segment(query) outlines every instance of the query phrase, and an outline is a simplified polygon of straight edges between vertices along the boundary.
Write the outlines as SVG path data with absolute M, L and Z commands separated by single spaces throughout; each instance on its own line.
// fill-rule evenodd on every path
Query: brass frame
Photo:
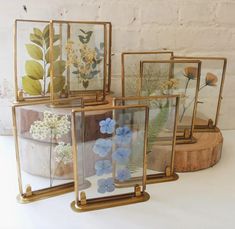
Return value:
M 14 138 L 15 142 L 16 162 L 17 166 L 18 186 L 19 186 L 19 195 L 17 196 L 17 200 L 21 203 L 27 203 L 59 195 L 74 191 L 74 182 L 69 182 L 65 184 L 55 186 L 41 189 L 32 191 L 31 185 L 27 185 L 26 190 L 26 192 L 23 191 L 23 183 L 21 173 L 20 151 L 19 147 L 18 136 L 18 132 L 16 114 L 16 108 L 21 107 L 35 105 L 46 104 L 50 105 L 51 101 L 49 100 L 45 101 L 39 100 L 41 101 L 33 101 L 35 102 L 27 101 L 14 103 L 12 107 L 13 129 Z M 64 103 L 68 103 L 68 102 L 80 100 L 81 104 L 82 108 L 83 107 L 83 103 L 82 99 L 74 98 L 70 99 L 64 99 L 56 100 L 53 102 Z M 86 181 L 83 188 L 85 188 L 89 187 L 90 183 Z
M 207 125 L 195 125 L 194 129 L 196 133 L 197 132 L 202 132 L 207 131 L 218 132 L 219 130 L 217 126 L 218 122 L 219 115 L 221 104 L 221 102 L 223 98 L 223 96 L 222 96 L 225 78 L 227 66 L 227 58 L 221 57 L 210 57 L 194 56 L 196 57 L 190 56 L 174 56 L 171 58 L 175 59 L 194 60 L 200 60 L 203 68 L 203 60 L 213 61 L 214 60 L 219 60 L 223 61 L 223 65 L 222 74 L 220 85 L 219 94 L 217 102 L 217 108 L 215 117 L 215 121 L 213 124 L 213 120 L 209 119 Z M 197 114 L 195 115 L 196 117 L 194 118 L 197 118 Z M 200 92 L 199 93 L 200 95 Z
M 69 24 L 67 34 L 68 37 L 70 33 L 70 24 L 82 24 L 99 25 L 104 27 L 104 52 L 103 67 L 104 71 L 103 82 L 103 89 L 101 90 L 90 90 L 70 91 L 70 89 L 69 88 L 68 97 L 84 97 L 84 104 L 87 105 L 94 105 L 105 104 L 107 103 L 106 99 L 105 101 L 106 93 L 110 91 L 109 87 L 111 83 L 111 43 L 110 43 L 112 32 L 111 34 L 111 29 L 112 27 L 110 22 L 85 21 L 76 21 L 56 20 L 51 20 L 50 23 L 50 50 L 52 50 L 53 44 L 53 32 L 54 24 Z M 54 68 L 53 64 L 51 64 L 50 73 L 51 80 L 50 89 L 51 101 L 56 100 L 55 96 L 53 84 L 54 72 Z M 54 62 L 53 61 L 53 51 L 51 51 L 50 54 L 50 63 Z M 68 74 L 66 78 L 70 77 Z M 67 83 L 67 85 L 70 81 L 70 79 Z M 109 28 L 109 31 L 106 30 Z M 107 66 L 107 62 L 108 64 L 108 69 Z M 67 86 L 70 88 L 70 85 Z M 108 86 L 108 91 L 107 88 L 107 84 Z M 101 98 L 99 97 L 102 96 Z
M 71 208 L 75 211 L 80 212 L 94 210 L 111 207 L 119 206 L 129 204 L 146 201 L 149 199 L 149 195 L 146 191 L 146 183 L 147 177 L 146 172 L 147 166 L 146 155 L 148 123 L 148 114 L 149 110 L 148 106 L 142 105 L 120 106 L 113 106 L 112 105 L 105 107 L 72 109 L 72 134 L 73 150 L 74 172 L 75 194 L 75 200 L 71 204 Z M 109 111 L 117 110 L 130 109 L 133 108 L 144 108 L 146 117 L 145 123 L 144 146 L 143 168 L 143 172 L 142 185 L 137 184 L 136 185 L 133 193 L 128 193 L 119 195 L 115 195 L 90 199 L 86 199 L 86 195 L 85 192 L 80 192 L 80 199 L 79 196 L 78 168 L 77 160 L 78 156 L 77 153 L 78 153 L 76 137 L 77 136 L 76 131 L 76 122 L 75 117 L 76 113 L 80 113 L 84 118 L 85 112 L 96 111 Z M 141 186 L 143 187 L 141 191 Z
M 166 169 L 165 173 L 159 173 L 155 174 L 147 175 L 147 184 L 151 184 L 165 182 L 177 180 L 179 178 L 177 174 L 174 171 L 175 148 L 176 138 L 176 133 L 178 120 L 179 104 L 180 96 L 178 95 L 167 95 L 165 96 L 139 96 L 123 97 L 119 97 L 113 98 L 113 106 L 117 105 L 118 100 L 119 101 L 123 102 L 123 105 L 125 105 L 124 102 L 127 101 L 145 101 L 158 100 L 171 98 L 175 98 L 176 104 L 175 116 L 173 132 L 172 144 L 171 155 L 171 162 L 169 167 L 166 167 Z
M 170 54 L 172 59 L 174 55 L 173 51 L 144 51 L 140 52 L 138 51 L 136 52 L 123 52 L 121 55 L 121 77 L 122 85 L 121 86 L 122 90 L 122 97 L 125 97 L 125 56 L 128 55 L 149 55 L 160 54 L 158 55 L 165 54 Z
M 187 63 L 191 63 L 198 64 L 197 78 L 196 79 L 197 81 L 195 91 L 194 103 L 190 129 L 186 128 L 183 131 L 183 135 L 181 136 L 176 136 L 176 144 L 184 144 L 188 143 L 189 144 L 197 142 L 195 141 L 197 140 L 193 137 L 194 129 L 195 117 L 196 113 L 197 105 L 198 92 L 200 84 L 201 68 L 201 61 L 199 60 L 143 60 L 145 61 L 140 61 L 140 69 L 141 85 L 142 83 L 143 76 L 144 70 L 144 64 L 145 64 L 169 63 L 172 70 L 174 66 L 174 64 L 178 63 L 180 64 Z M 181 133 L 182 132 L 181 130 L 177 130 L 177 133 Z
M 32 20 L 20 19 L 16 19 L 14 25 L 14 52 L 13 50 L 14 56 L 14 83 L 15 97 L 15 101 L 20 102 L 31 101 L 29 102 L 42 101 L 48 100 L 51 98 L 48 96 L 38 96 L 28 97 L 28 98 L 23 96 L 23 93 L 19 90 L 18 81 L 18 75 L 17 56 L 17 34 L 18 22 L 35 23 L 45 23 L 49 24 L 49 21 L 43 20 Z

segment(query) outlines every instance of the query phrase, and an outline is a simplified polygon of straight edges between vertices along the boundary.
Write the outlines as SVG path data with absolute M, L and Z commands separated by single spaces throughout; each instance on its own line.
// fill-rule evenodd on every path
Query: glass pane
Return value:
M 73 181 L 73 170 L 71 132 L 71 108 L 52 108 L 48 102 L 43 104 L 36 104 L 20 105 L 15 107 L 16 113 L 16 119 L 17 135 L 19 150 L 19 159 L 22 181 L 23 192 L 25 192 L 26 185 L 30 185 L 33 191 L 39 190 L 52 187 L 59 185 L 68 183 Z
M 146 111 L 146 107 L 140 106 L 133 106 L 128 108 L 124 107 L 119 109 L 114 108 L 99 110 L 98 111 L 94 110 L 82 112 L 75 112 L 75 136 L 77 147 L 77 168 L 78 180 L 88 180 L 91 184 L 90 188 L 85 190 L 87 199 L 103 197 L 112 195 L 116 195 L 128 193 L 133 193 L 135 185 L 145 186 L 144 176 L 145 172 L 144 163 L 145 149 L 144 151 L 145 133 Z
M 169 59 L 173 56 L 173 52 L 147 52 L 145 53 L 137 52 L 135 53 L 124 53 L 123 56 L 123 64 L 122 69 L 123 67 L 124 81 L 123 96 L 138 96 L 138 89 L 140 81 L 140 61 L 147 60 L 171 60 Z
M 198 81 L 198 62 L 193 61 L 185 63 L 183 62 L 174 62 L 170 61 L 168 62 L 164 62 L 144 61 L 142 67 L 142 78 L 139 91 L 140 95 L 156 95 L 181 95 L 179 110 L 179 120 L 177 130 L 180 132 L 185 130 L 186 129 L 192 130 L 192 126 L 194 115 L 194 111 L 196 104 L 196 93 Z M 180 133 L 176 134 L 181 135 Z
M 225 61 L 223 58 L 219 59 L 207 58 L 199 58 L 195 57 L 194 59 L 200 60 L 202 62 L 201 67 L 200 87 L 199 88 L 198 100 L 199 102 L 197 106 L 197 110 L 195 123 L 195 127 L 199 125 L 207 126 L 208 124 L 208 120 L 211 119 L 216 126 L 216 120 L 216 116 L 218 104 L 218 102 L 220 98 L 220 91 L 222 84 L 223 71 L 225 71 L 224 66 L 225 68 Z M 183 58 L 186 59 L 188 58 Z
M 165 172 L 167 166 L 171 168 L 173 163 L 172 159 L 175 137 L 175 130 L 176 114 L 178 107 L 177 100 L 175 96 L 171 97 L 163 96 L 165 97 L 141 97 L 131 98 L 131 97 L 116 99 L 115 102 L 116 105 L 129 105 L 140 104 L 149 106 L 149 121 L 148 130 L 147 161 L 147 175 L 151 175 L 160 173 Z
M 22 90 L 24 98 L 37 97 L 41 98 L 44 97 L 49 96 L 49 82 L 50 84 L 49 69 L 50 66 L 49 61 L 49 22 L 31 21 L 22 21 L 18 20 L 20 21 L 16 21 L 16 45 L 15 49 L 16 53 L 16 73 L 18 88 L 18 90 Z M 59 41 L 58 40 L 54 43 L 58 45 Z
M 63 71 L 65 68 L 65 87 L 68 91 L 70 95 L 75 95 L 85 93 L 96 95 L 99 91 L 100 96 L 103 96 L 103 91 L 105 90 L 106 82 L 106 75 L 107 73 L 105 69 L 106 57 L 104 57 L 105 50 L 107 47 L 107 42 L 105 36 L 105 24 L 90 24 L 79 22 L 53 22 L 53 28 L 56 35 L 57 33 L 61 34 L 61 47 L 54 46 L 54 48 L 58 49 L 58 55 L 60 55 L 63 62 L 57 64 L 54 68 L 54 91 L 58 93 L 57 86 L 57 74 L 59 74 L 59 70 L 63 65 Z M 56 56 L 57 52 L 54 50 L 54 56 Z

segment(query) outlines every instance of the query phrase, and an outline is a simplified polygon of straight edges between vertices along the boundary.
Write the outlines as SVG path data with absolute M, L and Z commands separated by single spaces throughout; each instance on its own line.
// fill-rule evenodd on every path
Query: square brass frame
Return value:
M 16 108 L 21 107 L 35 105 L 39 105 L 44 104 L 53 105 L 50 100 L 45 101 L 41 100 L 37 101 L 33 101 L 35 102 L 27 101 L 15 103 L 12 107 L 13 128 L 13 132 L 15 144 L 16 161 L 17 167 L 18 184 L 19 188 L 19 194 L 17 197 L 18 202 L 23 203 L 28 203 L 39 200 L 63 194 L 74 191 L 74 182 L 70 182 L 65 184 L 55 186 L 41 189 L 33 191 L 29 183 L 26 188 L 26 192 L 23 191 L 23 185 L 21 173 L 20 152 L 18 138 L 18 132 L 16 116 Z M 75 98 L 65 99 L 56 100 L 53 102 L 64 103 L 66 104 L 72 101 L 80 101 L 81 106 L 83 106 L 83 102 L 82 99 Z M 87 182 L 84 187 L 85 189 L 85 186 L 89 187 L 89 183 Z
M 141 79 L 140 84 L 140 88 L 142 87 L 142 83 L 144 68 L 144 64 L 157 64 L 166 63 L 170 64 L 170 73 L 169 77 L 171 78 L 173 77 L 172 72 L 173 72 L 174 64 L 179 63 L 191 63 L 198 64 L 197 79 L 194 101 L 193 110 L 190 128 L 186 128 L 182 131 L 177 129 L 176 132 L 179 133 L 183 133 L 183 135 L 177 136 L 176 137 L 176 144 L 189 144 L 194 143 L 197 141 L 196 140 L 193 136 L 194 130 L 194 126 L 196 113 L 197 105 L 198 92 L 200 84 L 201 68 L 201 61 L 199 60 L 153 60 L 143 60 L 145 61 L 140 61 L 140 75 Z
M 211 61 L 215 60 L 219 60 L 223 61 L 223 65 L 221 82 L 220 87 L 219 94 L 217 102 L 217 108 L 216 113 L 215 120 L 214 124 L 213 122 L 210 118 L 208 121 L 208 124 L 206 125 L 195 125 L 194 129 L 196 133 L 197 132 L 202 132 L 206 131 L 218 132 L 219 130 L 217 126 L 218 124 L 219 115 L 221 104 L 221 102 L 223 98 L 223 96 L 222 96 L 225 78 L 227 66 L 227 58 L 221 57 L 208 57 L 194 56 L 196 57 L 190 56 L 173 56 L 172 59 L 177 60 L 175 59 L 192 60 L 200 60 L 203 66 L 203 60 L 207 60 Z M 196 113 L 195 117 L 196 119 L 197 117 L 197 113 Z M 199 93 L 200 95 L 200 92 Z
M 158 55 L 165 54 L 170 54 L 171 58 L 175 55 L 174 54 L 172 51 L 145 51 L 139 52 L 141 51 L 138 51 L 134 52 L 123 52 L 121 55 L 121 76 L 122 86 L 121 84 L 122 92 L 122 97 L 125 97 L 125 67 L 125 56 L 130 55 L 149 55 L 160 54 Z
M 72 133 L 73 151 L 74 173 L 75 201 L 71 202 L 71 207 L 74 211 L 79 212 L 89 211 L 94 210 L 112 207 L 130 204 L 134 203 L 147 201 L 150 197 L 146 190 L 146 183 L 147 177 L 146 172 L 147 166 L 146 157 L 147 141 L 148 119 L 148 114 L 149 110 L 148 106 L 142 105 L 118 106 L 114 106 L 110 105 L 105 107 L 97 107 L 89 108 L 91 107 L 76 109 L 72 109 Z M 78 157 L 77 152 L 78 152 L 76 139 L 77 139 L 76 127 L 75 114 L 80 112 L 83 118 L 85 116 L 85 112 L 93 111 L 116 110 L 120 110 L 127 109 L 130 108 L 144 108 L 146 117 L 145 123 L 144 146 L 143 169 L 143 174 L 142 185 L 137 184 L 136 184 L 132 193 L 129 193 L 96 198 L 86 199 L 86 192 L 81 192 L 79 197 L 78 166 L 77 161 Z M 85 130 L 83 126 L 82 132 Z M 141 191 L 141 186 L 143 187 Z
M 116 106 L 118 102 L 122 102 L 123 107 L 125 105 L 125 101 L 137 101 L 135 102 L 141 101 L 145 101 L 158 100 L 170 98 L 175 98 L 176 104 L 174 125 L 173 132 L 172 144 L 171 155 L 171 161 L 170 166 L 166 166 L 165 173 L 162 173 L 147 175 L 147 184 L 151 184 L 165 182 L 177 180 L 179 178 L 178 174 L 175 173 L 174 168 L 175 151 L 176 135 L 177 126 L 178 118 L 179 104 L 180 96 L 178 95 L 167 95 L 165 96 L 139 96 L 123 97 L 119 97 L 113 98 L 113 105 Z
M 103 82 L 103 89 L 101 90 L 87 90 L 89 91 L 82 90 L 78 92 L 79 91 L 71 91 L 70 88 L 70 73 L 68 69 L 67 70 L 67 74 L 66 78 L 68 89 L 68 97 L 83 97 L 84 103 L 86 105 L 94 105 L 105 104 L 108 102 L 105 100 L 106 94 L 110 92 L 111 80 L 111 52 L 112 26 L 110 22 L 87 21 L 75 21 L 55 20 L 51 20 L 50 23 L 50 50 L 53 50 L 53 39 L 54 34 L 53 32 L 54 24 L 57 23 L 63 25 L 61 24 L 66 24 L 68 25 L 67 34 L 67 38 L 69 38 L 70 34 L 70 24 L 81 24 L 100 25 L 104 27 L 104 52 L 103 67 L 104 71 Z M 51 64 L 51 70 L 50 74 L 51 80 L 50 88 L 51 94 L 51 101 L 57 99 L 55 96 L 53 84 L 54 72 L 54 68 L 53 64 Z M 53 62 L 53 51 L 51 51 L 50 54 L 50 63 L 54 63 Z

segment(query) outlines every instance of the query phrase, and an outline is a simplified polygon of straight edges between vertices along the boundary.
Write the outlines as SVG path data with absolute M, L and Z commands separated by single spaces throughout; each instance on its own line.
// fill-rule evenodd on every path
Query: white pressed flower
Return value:
M 42 140 L 48 138 L 46 137 L 59 138 L 69 132 L 70 126 L 70 122 L 67 115 L 60 116 L 51 112 L 45 110 L 43 120 L 38 120 L 36 121 L 31 125 L 30 132 L 31 133 L 33 138 Z
M 59 142 L 59 143 L 55 148 L 54 150 L 55 154 L 55 159 L 57 163 L 63 162 L 65 165 L 71 162 L 72 162 L 72 147 L 69 143 L 67 144 L 63 143 L 65 142 Z

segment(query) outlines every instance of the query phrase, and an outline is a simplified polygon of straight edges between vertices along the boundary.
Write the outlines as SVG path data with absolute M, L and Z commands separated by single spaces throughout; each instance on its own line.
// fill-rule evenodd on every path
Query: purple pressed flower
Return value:
M 116 123 L 115 120 L 114 120 L 110 118 L 106 118 L 106 119 L 99 122 L 100 130 L 101 133 L 106 134 L 104 133 L 111 134 L 114 132 L 114 131 Z
M 108 139 L 97 139 L 93 147 L 93 152 L 97 154 L 101 157 L 103 157 L 107 156 L 107 155 L 110 151 L 112 147 L 112 140 Z
M 116 149 L 112 155 L 112 159 L 116 161 L 117 163 L 124 164 L 128 162 L 129 161 L 130 149 L 126 148 L 125 148 L 119 147 L 121 148 Z
M 120 127 L 116 129 L 116 135 L 115 139 L 117 144 L 129 144 L 131 142 L 132 134 L 131 130 L 126 126 L 122 127 Z
M 117 180 L 121 181 L 122 182 L 131 178 L 131 174 L 130 171 L 126 168 L 122 169 L 119 169 L 117 172 Z
M 105 179 L 99 179 L 97 182 L 98 186 L 98 190 L 97 190 L 98 192 L 104 194 L 102 193 L 109 192 L 113 192 L 115 189 L 114 181 L 113 178 L 109 178 Z
M 96 175 L 99 176 L 106 174 L 108 174 L 112 172 L 112 166 L 111 161 L 107 160 L 101 160 L 99 161 L 98 161 L 95 163 Z

